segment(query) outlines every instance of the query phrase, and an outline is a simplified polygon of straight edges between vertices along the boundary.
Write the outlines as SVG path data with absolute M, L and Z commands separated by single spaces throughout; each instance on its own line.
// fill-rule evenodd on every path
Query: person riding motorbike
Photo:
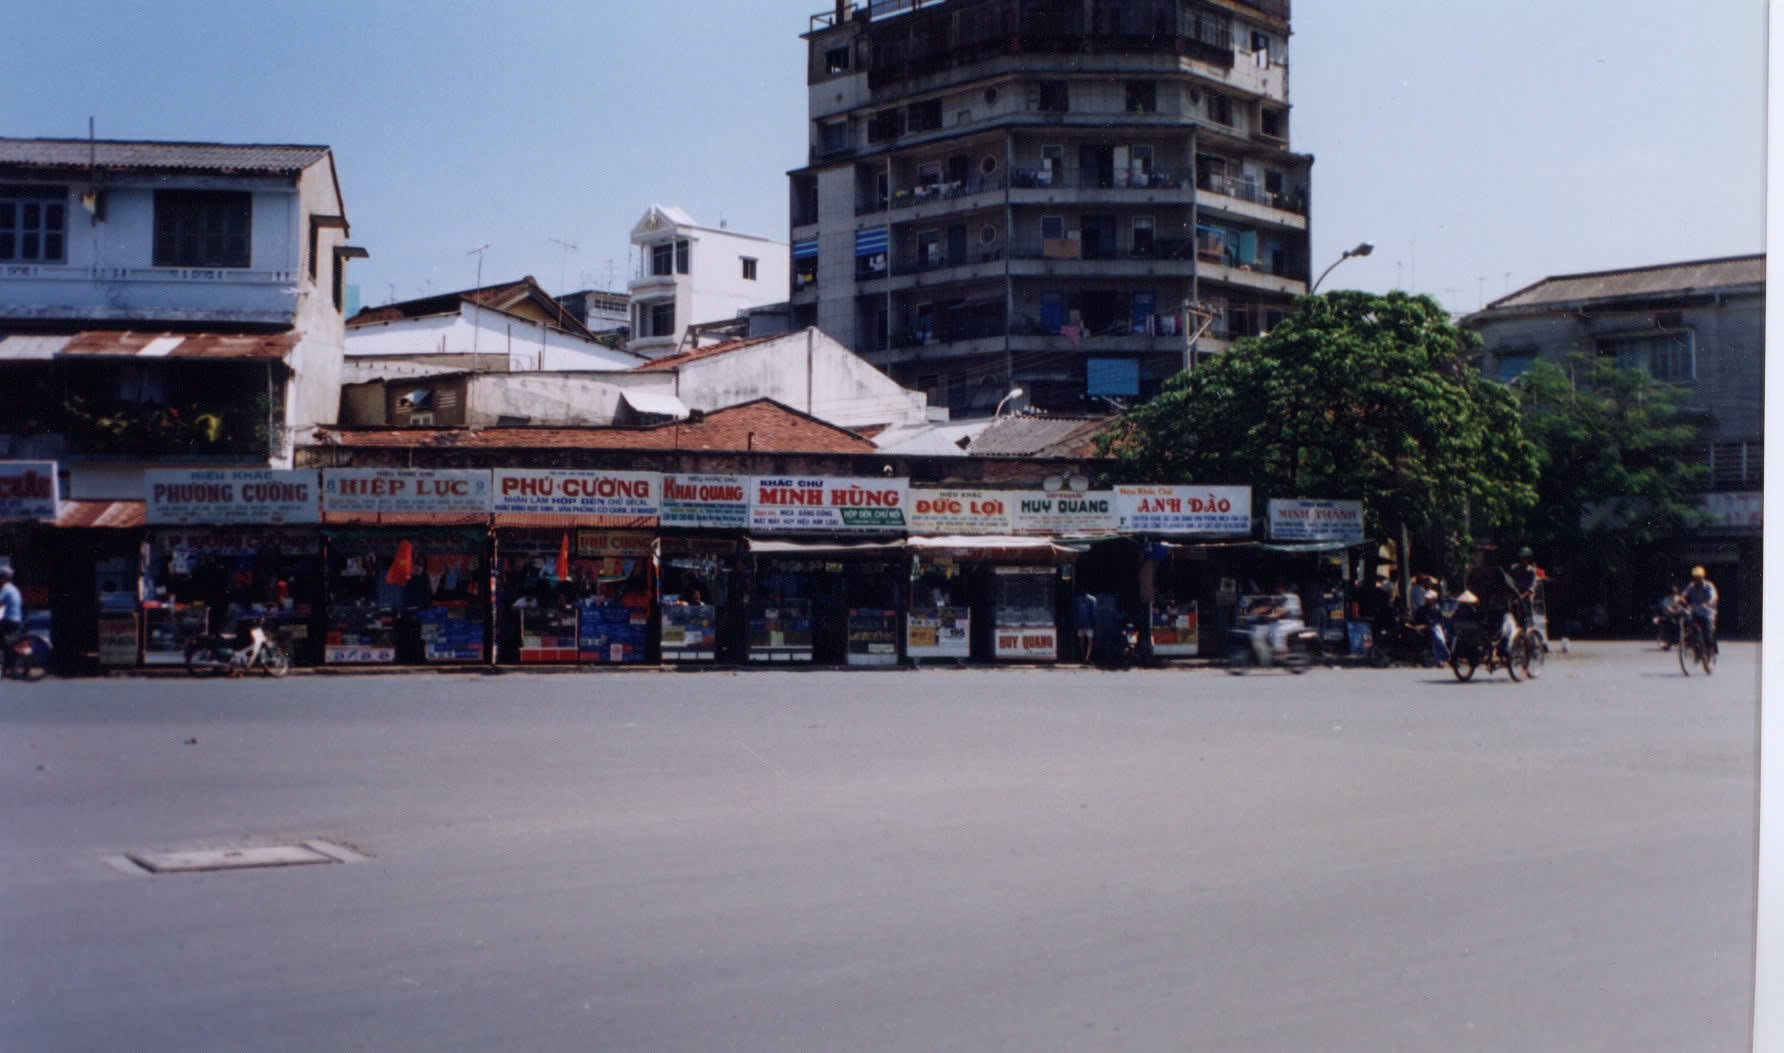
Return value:
M 1719 653 L 1715 631 L 1719 597 L 1716 587 L 1708 578 L 1704 566 L 1694 566 L 1691 572 L 1691 581 L 1683 591 L 1682 598 L 1688 609 L 1691 617 L 1697 624 L 1712 654 Z
M 1280 582 L 1275 585 L 1272 595 L 1265 597 L 1254 612 L 1255 621 L 1251 633 L 1252 645 L 1261 663 L 1268 664 L 1274 656 L 1285 652 L 1291 634 L 1304 628 L 1303 613 L 1299 596 Z

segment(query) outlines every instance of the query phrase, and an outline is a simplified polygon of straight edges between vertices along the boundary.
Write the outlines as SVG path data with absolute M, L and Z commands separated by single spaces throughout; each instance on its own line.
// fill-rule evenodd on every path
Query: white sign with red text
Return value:
M 491 472 L 486 470 L 430 469 L 323 469 L 323 508 L 331 513 L 391 514 L 418 513 L 445 514 L 487 514 L 491 512 Z
M 658 516 L 659 475 L 650 472 L 543 470 L 501 468 L 494 471 L 493 510 L 498 513 L 546 513 L 592 516 L 617 516 L 655 520 Z
M 1115 487 L 1115 499 L 1119 530 L 1125 533 L 1176 534 L 1245 534 L 1251 531 L 1251 487 L 1217 486 L 1210 487 L 1149 485 Z
M 58 483 L 56 462 L 4 461 L 0 463 L 0 522 L 30 521 L 54 522 L 58 513 Z
M 895 532 L 907 529 L 908 478 L 862 479 L 793 477 L 762 477 L 754 479 L 751 487 L 750 530 L 765 532 L 833 531 L 846 532 Z
M 314 524 L 321 521 L 315 470 L 229 469 L 145 470 L 144 474 L 145 520 L 149 525 L 257 525 Z
M 666 474 L 661 477 L 661 525 L 668 527 L 743 529 L 748 525 L 752 479 L 740 476 L 712 475 L 678 475 Z
M 909 528 L 913 533 L 932 535 L 1002 535 L 1011 533 L 1011 511 L 1013 492 L 988 490 L 945 490 L 913 488 L 910 492 Z

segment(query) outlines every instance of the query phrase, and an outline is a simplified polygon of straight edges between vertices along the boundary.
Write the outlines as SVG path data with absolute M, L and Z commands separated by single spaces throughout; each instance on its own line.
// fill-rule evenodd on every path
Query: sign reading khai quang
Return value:
M 430 469 L 323 469 L 323 509 L 331 513 L 384 514 L 488 514 L 492 511 L 491 473 L 487 470 Z
M 751 488 L 750 530 L 765 532 L 828 531 L 851 532 L 902 531 L 907 528 L 908 478 L 858 479 L 786 477 L 756 477 Z
M 58 514 L 58 483 L 56 462 L 0 461 L 0 522 L 36 521 L 53 522 Z
M 742 529 L 748 526 L 752 480 L 743 476 L 666 474 L 661 477 L 660 520 L 663 527 L 723 529 Z
M 1246 534 L 1251 531 L 1251 491 L 1249 487 L 1218 486 L 1208 487 L 1152 485 L 1148 486 L 1119 486 L 1114 490 L 1119 530 L 1123 532 L 1162 534 L 1206 534 L 1213 535 Z
M 1268 501 L 1269 537 L 1279 541 L 1330 541 L 1357 544 L 1364 540 L 1362 501 L 1357 500 L 1272 499 Z
M 191 469 L 187 470 L 149 470 L 144 472 L 145 520 L 149 525 L 257 525 L 314 524 L 320 521 L 316 470 Z
M 614 516 L 654 520 L 658 517 L 659 475 L 650 472 L 543 470 L 501 468 L 494 472 L 492 505 L 495 513 L 544 513 L 590 516 Z
M 909 529 L 914 533 L 932 535 L 998 535 L 1011 533 L 1011 492 L 988 490 L 948 490 L 915 488 L 910 491 Z

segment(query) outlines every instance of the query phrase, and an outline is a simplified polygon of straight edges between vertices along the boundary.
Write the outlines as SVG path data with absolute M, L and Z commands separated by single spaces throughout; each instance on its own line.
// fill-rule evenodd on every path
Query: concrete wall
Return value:
M 625 370 L 642 363 L 637 356 L 571 335 L 543 324 L 469 304 L 462 304 L 459 313 L 357 325 L 346 330 L 346 353 L 358 359 L 385 357 L 419 360 L 431 355 L 500 355 L 506 357 L 509 370 Z
M 922 394 L 902 387 L 835 340 L 814 328 L 680 366 L 676 395 L 691 409 L 714 410 L 760 398 L 770 398 L 840 427 L 851 428 L 875 424 L 923 422 L 927 419 L 927 398 Z
M 294 437 L 308 434 L 315 426 L 335 423 L 338 412 L 344 353 L 344 308 L 334 300 L 336 258 L 334 248 L 347 243 L 347 231 L 326 226 L 317 231 L 314 279 L 308 257 L 311 216 L 345 216 L 345 205 L 337 191 L 331 156 L 306 169 L 282 222 L 298 274 L 298 304 L 293 326 L 303 336 L 289 359 L 294 375 L 286 389 L 285 421 L 287 426 L 278 459 L 282 465 L 290 465 Z M 256 256 L 258 261 L 261 218 L 256 200 Z

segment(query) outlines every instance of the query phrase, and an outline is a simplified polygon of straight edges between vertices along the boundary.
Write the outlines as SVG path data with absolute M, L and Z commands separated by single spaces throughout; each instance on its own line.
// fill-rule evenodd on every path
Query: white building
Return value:
M 790 258 L 786 242 L 698 225 L 689 214 L 678 208 L 652 205 L 632 231 L 635 276 L 629 284 L 632 314 L 632 337 L 628 348 L 649 358 L 676 352 L 690 323 L 729 321 L 752 308 L 786 301 L 790 278 Z
M 145 467 L 289 467 L 293 435 L 335 421 L 343 355 L 344 260 L 367 255 L 346 243 L 348 224 L 333 155 L 327 146 L 0 139 L 0 381 L 13 398 L 0 457 L 58 460 L 68 499 L 140 501 Z
M 390 304 L 361 311 L 346 323 L 347 381 L 407 372 L 413 374 L 460 368 L 501 371 L 589 371 L 630 369 L 643 361 L 640 357 L 602 342 L 560 302 L 551 297 L 529 276 L 518 281 Z

